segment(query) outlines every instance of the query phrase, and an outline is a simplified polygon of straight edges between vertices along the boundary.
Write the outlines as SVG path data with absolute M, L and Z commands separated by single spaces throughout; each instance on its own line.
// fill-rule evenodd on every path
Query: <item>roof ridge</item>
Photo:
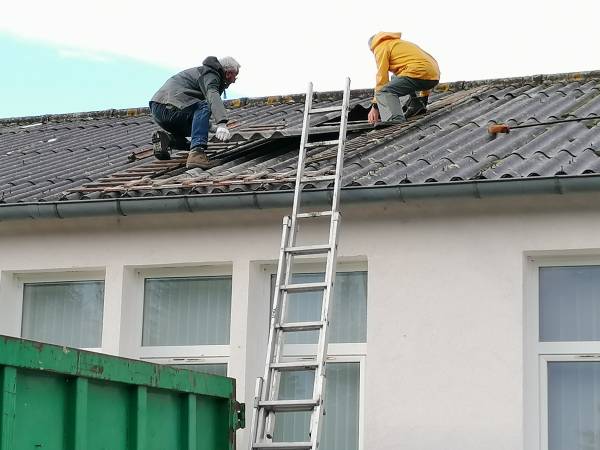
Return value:
M 600 78 L 600 70 L 593 71 L 571 72 L 552 74 L 544 74 L 516 77 L 440 83 L 434 90 L 440 92 L 464 90 L 485 85 L 505 85 L 517 83 L 521 84 L 528 83 L 540 84 L 547 81 L 580 81 L 590 79 Z M 60 122 L 78 120 L 89 120 L 109 118 L 147 116 L 150 112 L 148 107 L 140 107 L 136 108 L 113 109 L 85 112 L 54 114 L 5 118 L 0 118 L 0 126 L 32 125 L 37 123 Z M 303 102 L 306 94 L 291 94 L 285 95 L 254 97 L 243 97 L 224 101 L 225 105 L 230 108 L 237 108 L 245 106 Z M 315 92 L 315 98 L 322 101 L 333 100 L 339 100 L 344 93 L 340 91 L 331 91 Z M 352 89 L 352 94 L 357 96 L 372 95 L 373 89 Z
M 600 70 L 592 71 L 570 72 L 551 74 L 539 74 L 526 76 L 502 78 L 465 81 L 458 81 L 445 83 L 441 83 L 434 88 L 435 91 L 458 90 L 464 90 L 484 85 L 505 85 L 519 83 L 523 84 L 528 83 L 540 84 L 547 81 L 579 81 L 600 78 Z
M 52 114 L 6 118 L 0 118 L 0 126 L 31 125 L 38 123 L 59 122 L 78 120 L 87 120 L 124 117 L 135 117 L 149 114 L 149 107 L 138 107 L 140 108 L 113 109 L 85 112 L 70 113 Z

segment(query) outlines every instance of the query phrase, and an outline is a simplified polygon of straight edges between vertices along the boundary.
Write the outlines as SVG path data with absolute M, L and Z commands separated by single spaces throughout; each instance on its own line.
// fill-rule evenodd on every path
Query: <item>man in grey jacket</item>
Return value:
M 159 130 L 152 135 L 154 154 L 158 159 L 170 159 L 170 149 L 190 150 L 185 167 L 207 169 L 219 164 L 218 160 L 208 160 L 206 153 L 211 113 L 217 126 L 215 135 L 219 140 L 226 141 L 230 139 L 230 132 L 227 127 L 227 113 L 220 95 L 235 81 L 241 65 L 232 57 L 217 58 L 209 55 L 203 62 L 202 66 L 185 70 L 169 78 L 165 83 L 154 95 L 149 104 L 152 115 L 156 123 L 165 131 Z M 186 136 L 191 136 L 191 144 L 187 141 Z

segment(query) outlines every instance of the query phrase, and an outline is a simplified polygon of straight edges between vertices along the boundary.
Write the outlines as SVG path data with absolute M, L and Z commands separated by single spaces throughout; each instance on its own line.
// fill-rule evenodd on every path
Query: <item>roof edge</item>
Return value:
M 15 220 L 40 219 L 64 219 L 107 216 L 125 216 L 147 214 L 182 213 L 194 213 L 223 210 L 287 208 L 292 204 L 294 192 L 290 190 L 274 191 L 152 197 L 22 203 L 0 205 L 0 222 Z M 405 202 L 429 199 L 460 198 L 472 198 L 479 199 L 506 196 L 552 194 L 562 195 L 574 193 L 593 192 L 600 192 L 600 175 L 590 175 L 545 177 L 522 179 L 482 180 L 471 181 L 423 184 L 404 184 L 389 186 L 347 187 L 342 189 L 341 199 L 343 203 L 387 202 L 394 201 Z M 304 191 L 303 202 L 306 206 L 317 206 L 331 203 L 332 189 Z
M 527 83 L 540 84 L 547 81 L 579 81 L 596 78 L 600 78 L 600 70 L 593 71 L 571 72 L 552 74 L 541 74 L 526 76 L 507 78 L 488 79 L 468 81 L 459 81 L 440 83 L 434 90 L 439 92 L 464 90 L 484 85 L 505 85 L 519 83 Z M 108 118 L 135 117 L 149 114 L 149 107 L 137 107 L 139 108 L 113 109 L 85 112 L 4 118 L 0 118 L 0 126 L 30 125 L 38 123 L 59 122 L 77 120 L 88 120 Z M 227 107 L 232 109 L 249 105 L 268 105 L 295 102 L 304 102 L 305 94 L 282 95 L 257 97 L 242 97 L 228 100 L 224 102 Z M 341 98 L 343 91 L 324 91 L 315 93 L 315 98 L 320 100 L 337 99 Z M 359 95 L 373 95 L 373 89 L 353 89 L 351 93 Z

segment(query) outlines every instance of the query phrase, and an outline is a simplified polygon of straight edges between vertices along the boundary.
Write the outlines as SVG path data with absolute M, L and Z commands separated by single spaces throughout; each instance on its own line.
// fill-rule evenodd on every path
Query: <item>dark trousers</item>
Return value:
M 429 90 L 436 86 L 440 80 L 424 80 L 407 77 L 399 77 L 393 76 L 389 83 L 384 86 L 376 95 L 376 99 L 379 107 L 381 119 L 385 121 L 388 120 L 404 120 L 404 115 L 402 109 L 402 105 L 400 98 L 408 95 L 412 98 L 416 97 L 416 92 Z
M 206 146 L 208 141 L 209 124 L 211 113 L 208 103 L 204 100 L 187 107 L 183 109 L 179 109 L 173 106 L 154 102 L 150 102 L 150 110 L 155 121 L 159 126 L 172 135 L 174 140 L 173 147 L 180 148 L 187 146 L 186 136 L 191 136 L 191 148 L 199 146 Z

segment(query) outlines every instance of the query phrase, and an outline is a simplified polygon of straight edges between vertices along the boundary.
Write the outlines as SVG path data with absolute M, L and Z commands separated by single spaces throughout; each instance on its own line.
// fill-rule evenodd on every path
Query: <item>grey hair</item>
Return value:
M 225 57 L 218 58 L 219 62 L 225 71 L 229 70 L 233 70 L 237 72 L 239 72 L 239 70 L 241 66 L 233 57 L 229 56 L 225 56 Z

